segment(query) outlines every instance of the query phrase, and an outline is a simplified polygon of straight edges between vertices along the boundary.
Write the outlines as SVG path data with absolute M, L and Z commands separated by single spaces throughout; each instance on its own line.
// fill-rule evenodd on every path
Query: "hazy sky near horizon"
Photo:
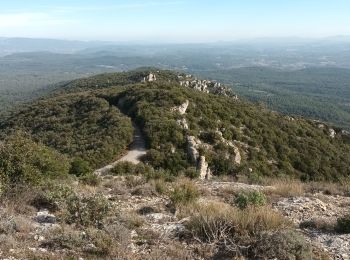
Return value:
M 7 37 L 39 37 L 84 40 L 175 42 L 192 42 L 227 41 L 245 38 L 268 37 L 324 37 L 336 35 L 350 35 L 350 0 L 344 0 L 127 0 L 18 0 L 0 0 L 0 36 Z

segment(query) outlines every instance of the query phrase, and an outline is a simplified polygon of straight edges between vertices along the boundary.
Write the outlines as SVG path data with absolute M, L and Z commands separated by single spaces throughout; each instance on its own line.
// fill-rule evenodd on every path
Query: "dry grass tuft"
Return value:
M 269 195 L 276 195 L 282 197 L 291 197 L 302 196 L 305 192 L 305 186 L 302 182 L 295 180 L 273 180 L 270 185 L 273 187 L 269 188 L 264 191 Z

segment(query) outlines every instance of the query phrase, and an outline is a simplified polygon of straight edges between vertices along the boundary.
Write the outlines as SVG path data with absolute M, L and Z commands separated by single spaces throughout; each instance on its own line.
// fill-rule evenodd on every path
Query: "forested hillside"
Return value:
M 65 85 L 50 98 L 44 98 L 13 114 L 0 124 L 3 134 L 16 129 L 31 133 L 34 139 L 73 157 L 82 157 L 94 167 L 110 161 L 120 154 L 131 141 L 132 128 L 130 120 L 118 110 L 120 109 L 138 123 L 146 136 L 150 150 L 144 160 L 156 168 L 163 168 L 175 176 L 194 166 L 188 154 L 188 137 L 193 136 L 200 144 L 198 148 L 200 155 L 204 155 L 214 175 L 228 174 L 234 176 L 240 175 L 271 176 L 288 176 L 308 180 L 340 180 L 350 175 L 350 145 L 346 141 L 338 128 L 333 135 L 333 129 L 323 124 L 299 118 L 287 117 L 250 103 L 229 97 L 205 93 L 186 87 L 180 86 L 178 74 L 167 71 L 156 72 L 157 80 L 153 82 L 142 82 L 149 71 L 138 70 L 134 72 L 107 74 L 75 81 Z M 188 108 L 184 115 L 173 109 L 188 101 Z M 181 126 L 181 121 L 186 120 L 187 127 Z M 237 163 L 237 153 L 242 159 Z
M 230 84 L 238 94 L 256 102 L 264 103 L 271 109 L 288 114 L 294 114 L 325 121 L 350 129 L 350 70 L 338 68 L 311 68 L 293 71 L 284 71 L 267 68 L 251 67 L 226 70 L 220 70 L 200 72 L 198 74 Z
M 91 166 L 97 167 L 111 161 L 121 154 L 132 140 L 132 128 L 130 119 L 119 112 L 118 108 L 109 105 L 107 101 L 89 93 L 78 93 L 76 94 L 64 94 L 54 97 L 40 100 L 35 102 L 9 117 L 6 121 L 0 123 L 1 127 L 6 132 L 2 132 L 2 136 L 6 136 L 12 132 L 20 130 L 27 133 L 31 134 L 34 140 L 39 141 L 73 158 L 78 157 L 82 158 L 89 162 Z

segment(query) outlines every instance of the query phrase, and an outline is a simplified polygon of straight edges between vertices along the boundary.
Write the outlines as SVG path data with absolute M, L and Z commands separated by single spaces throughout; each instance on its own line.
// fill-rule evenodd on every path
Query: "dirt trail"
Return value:
M 140 159 L 147 153 L 146 144 L 145 140 L 139 127 L 135 124 L 133 124 L 134 129 L 133 142 L 130 146 L 126 155 L 114 162 L 106 166 L 95 171 L 94 174 L 101 175 L 108 173 L 116 164 L 123 161 L 130 162 L 134 164 L 137 164 L 141 162 Z

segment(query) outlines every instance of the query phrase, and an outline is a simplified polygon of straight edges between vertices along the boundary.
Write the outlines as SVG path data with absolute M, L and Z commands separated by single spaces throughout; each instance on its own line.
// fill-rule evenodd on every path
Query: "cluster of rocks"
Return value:
M 141 81 L 144 82 L 153 82 L 157 80 L 156 75 L 151 72 L 150 73 L 147 77 L 143 77 L 145 78 Z
M 218 130 L 216 130 L 216 133 L 220 136 L 221 140 L 221 142 L 230 147 L 233 148 L 235 156 L 234 155 L 234 160 L 235 164 L 239 165 L 241 164 L 242 156 L 241 156 L 239 148 L 231 141 L 226 140 L 223 136 L 222 132 Z M 229 158 L 229 155 L 228 156 Z
M 334 139 L 335 138 L 337 133 L 336 132 L 334 129 L 330 128 L 328 128 L 328 133 L 330 137 Z M 323 129 L 324 129 L 327 127 L 323 124 L 318 124 L 318 128 Z
M 205 80 L 200 80 L 196 78 L 194 78 L 190 75 L 182 76 L 178 76 L 178 77 L 180 81 L 180 85 L 186 87 L 190 88 L 206 93 L 210 93 L 225 96 L 229 96 L 238 99 L 237 95 L 234 94 L 231 89 L 227 88 L 227 87 L 222 85 L 222 84 L 215 81 Z
M 171 111 L 176 112 L 177 112 L 181 115 L 184 115 L 186 112 L 189 105 L 189 101 L 187 99 L 184 103 L 179 106 L 175 107 L 172 108 Z
M 349 204 L 350 206 L 350 198 L 346 197 L 325 195 L 321 194 L 316 194 L 309 197 L 296 197 L 283 199 L 275 204 L 274 207 L 279 211 L 290 219 L 297 225 L 310 221 L 321 221 L 324 223 L 336 223 L 336 219 L 350 213 Z M 311 227 L 303 230 L 304 233 L 309 241 L 328 252 L 334 255 L 335 259 L 341 259 L 343 260 L 350 259 L 350 234 L 340 234 L 330 230 L 319 230 Z

